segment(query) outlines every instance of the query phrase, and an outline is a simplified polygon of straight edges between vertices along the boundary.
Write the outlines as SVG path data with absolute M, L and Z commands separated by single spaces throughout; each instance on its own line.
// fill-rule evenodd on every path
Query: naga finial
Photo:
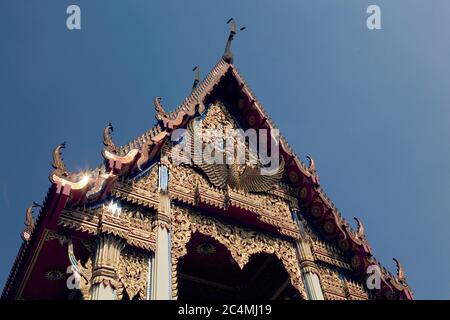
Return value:
M 161 97 L 155 97 L 154 102 L 154 106 L 156 111 L 156 115 L 155 116 L 158 121 L 161 121 L 165 116 L 166 118 L 167 114 L 164 108 L 161 103 Z
M 198 66 L 195 66 L 192 71 L 196 72 L 195 73 L 194 82 L 193 81 L 192 92 L 195 89 L 200 81 L 200 70 Z
M 354 219 L 357 223 L 357 237 L 362 240 L 364 240 L 366 238 L 365 234 L 365 230 L 363 225 L 361 221 L 358 218 L 354 217 Z
M 105 147 L 105 149 L 113 153 L 115 153 L 117 152 L 117 148 L 114 143 L 112 139 L 111 134 L 114 130 L 112 125 L 110 121 L 107 126 L 104 128 L 103 133 L 103 143 Z
M 138 160 L 136 164 L 139 170 L 142 172 L 143 170 L 142 166 L 147 163 L 149 159 L 149 155 L 151 147 L 155 144 L 154 143 L 152 140 L 145 142 L 144 144 L 141 151 L 141 156 Z
M 25 218 L 24 225 L 25 223 L 26 228 L 23 230 L 21 235 L 24 241 L 29 241 L 31 237 L 31 234 L 33 230 L 35 225 L 35 221 L 33 217 L 33 209 L 36 207 L 40 207 L 42 206 L 34 202 L 32 202 L 32 204 L 26 209 Z
M 392 259 L 395 261 L 397 268 L 397 274 L 396 279 L 400 282 L 404 282 L 406 280 L 403 268 L 401 264 L 398 259 L 394 258 Z
M 66 142 L 63 142 L 63 143 L 56 146 L 53 152 L 53 161 L 52 165 L 55 170 L 54 169 L 54 174 L 58 175 L 59 176 L 66 176 L 68 175 L 65 164 L 63 162 L 61 154 L 61 149 L 64 149 L 66 146 Z
M 307 157 L 309 161 L 308 171 L 313 174 L 315 174 L 317 171 L 316 172 L 315 161 L 308 155 Z
M 230 18 L 227 22 L 227 24 L 232 23 L 230 33 L 227 42 L 224 54 L 223 53 L 222 59 L 226 62 L 232 64 L 233 62 L 233 55 L 231 51 L 231 43 L 233 40 L 236 33 L 236 24 L 234 18 Z M 247 28 L 246 27 L 243 27 L 239 29 L 241 31 Z
M 316 168 L 315 163 L 315 161 L 308 155 L 307 157 L 309 160 L 308 172 L 312 175 L 313 182 L 316 187 L 320 186 L 320 182 Z

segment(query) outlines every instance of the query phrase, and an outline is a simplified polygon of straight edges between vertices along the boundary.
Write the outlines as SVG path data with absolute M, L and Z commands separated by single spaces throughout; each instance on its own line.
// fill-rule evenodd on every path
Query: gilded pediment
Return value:
M 260 153 L 258 140 L 263 138 L 256 136 L 260 133 L 251 129 L 243 132 L 222 102 L 217 101 L 208 107 L 204 113 L 189 122 L 183 135 L 174 147 L 172 155 L 176 163 L 180 162 L 191 165 L 205 176 L 210 183 L 217 188 L 239 190 L 248 193 L 266 192 L 276 187 L 280 182 L 284 172 L 284 161 L 276 155 L 276 166 L 270 170 L 262 164 Z

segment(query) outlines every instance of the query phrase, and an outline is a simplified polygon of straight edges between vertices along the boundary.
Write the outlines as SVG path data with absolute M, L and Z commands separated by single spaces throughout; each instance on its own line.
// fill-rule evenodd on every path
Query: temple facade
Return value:
M 230 48 L 235 32 L 234 20 L 224 55 L 202 81 L 197 77 L 190 95 L 173 112 L 166 111 L 160 98 L 155 99 L 156 125 L 125 146 L 115 146 L 111 135 L 112 125 L 108 124 L 103 133 L 103 164 L 87 172 L 69 172 L 60 156 L 65 144 L 56 146 L 53 155 L 53 170 L 50 175 L 51 184 L 42 205 L 34 203 L 26 210 L 26 227 L 22 234 L 23 241 L 2 294 L 2 299 L 164 300 L 179 299 L 299 299 L 326 300 L 413 299 L 400 263 L 396 274 L 392 274 L 379 264 L 373 255 L 361 222 L 357 219 L 356 231 L 343 218 L 321 187 L 314 161 L 310 157 L 308 165 L 304 164 L 281 136 L 271 148 L 277 148 L 280 164 L 275 174 L 265 176 L 257 174 L 255 168 L 246 165 L 205 164 L 186 161 L 175 164 L 174 149 L 185 143 L 193 130 L 260 129 L 272 130 L 276 127 L 234 65 Z M 36 206 L 41 208 L 34 218 L 33 211 Z M 176 137 L 182 128 L 186 136 Z

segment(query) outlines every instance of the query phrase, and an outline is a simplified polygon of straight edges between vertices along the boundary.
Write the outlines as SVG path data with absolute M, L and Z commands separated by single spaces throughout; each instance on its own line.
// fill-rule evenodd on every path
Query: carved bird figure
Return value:
M 225 188 L 228 186 L 234 189 L 238 189 L 247 192 L 266 192 L 273 188 L 282 178 L 284 170 L 284 161 L 282 157 L 278 169 L 271 174 L 262 174 L 260 169 L 264 168 L 260 164 L 253 166 L 245 166 L 243 172 L 238 164 L 226 164 L 224 160 L 223 163 L 207 163 L 202 159 L 203 144 L 193 143 L 199 139 L 196 135 L 193 127 L 194 121 L 191 121 L 187 127 L 188 140 L 191 147 L 191 155 L 194 166 L 200 169 L 207 177 L 211 184 L 219 188 Z

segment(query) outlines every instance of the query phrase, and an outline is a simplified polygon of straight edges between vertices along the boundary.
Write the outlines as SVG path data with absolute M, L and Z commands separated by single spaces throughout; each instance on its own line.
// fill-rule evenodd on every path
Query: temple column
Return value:
M 153 254 L 150 254 L 149 258 L 148 256 L 147 275 L 147 281 L 146 296 L 146 300 L 151 300 L 152 298 L 153 277 L 153 268 L 154 262 L 153 264 L 154 256 Z
M 101 235 L 97 240 L 97 247 L 94 262 L 92 276 L 91 300 L 115 300 L 115 293 L 117 277 L 116 269 L 118 264 L 121 252 L 125 245 L 122 240 L 111 235 Z
M 167 191 L 168 181 L 168 171 L 166 166 L 161 164 L 159 168 L 159 180 L 158 184 L 159 194 L 159 205 L 155 220 L 156 226 L 156 247 L 154 260 L 153 291 L 153 299 L 158 300 L 171 300 L 171 274 L 172 270 L 171 263 L 171 236 L 170 232 L 171 216 L 170 199 Z
M 308 235 L 305 231 L 302 224 L 299 220 L 298 212 L 296 210 L 292 215 L 294 220 L 299 227 L 301 238 L 296 241 L 298 256 L 299 254 L 299 260 L 300 268 L 304 280 L 305 286 L 309 300 L 324 300 L 324 298 L 318 274 L 319 273 L 316 265 L 314 261 L 314 257 L 312 253 Z
M 310 300 L 324 300 L 324 298 L 318 275 L 318 271 L 312 253 L 310 246 L 308 242 L 304 240 L 297 240 L 297 246 L 300 258 L 300 267 L 304 280 L 307 293 Z

